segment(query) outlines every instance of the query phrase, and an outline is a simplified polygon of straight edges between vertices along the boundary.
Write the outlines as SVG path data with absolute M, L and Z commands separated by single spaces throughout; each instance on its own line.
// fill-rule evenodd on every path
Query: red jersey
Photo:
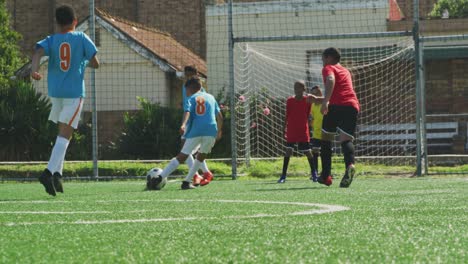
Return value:
M 287 142 L 291 143 L 298 142 L 310 142 L 309 127 L 308 121 L 310 113 L 311 105 L 309 102 L 308 104 L 305 95 L 301 100 L 297 100 L 293 95 L 287 99 L 286 106 L 286 136 Z
M 333 65 L 327 65 L 322 68 L 322 73 L 324 84 L 327 76 L 333 75 L 335 78 L 335 83 L 334 87 L 333 92 L 330 99 L 329 104 L 332 105 L 353 106 L 359 113 L 360 107 L 359 102 L 353 87 L 351 75 L 349 71 L 346 68 L 339 64 Z

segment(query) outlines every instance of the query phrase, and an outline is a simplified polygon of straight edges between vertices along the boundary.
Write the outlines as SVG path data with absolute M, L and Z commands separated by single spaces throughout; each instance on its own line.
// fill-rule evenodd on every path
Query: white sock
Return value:
M 194 159 L 192 155 L 188 155 L 188 156 L 185 162 L 188 166 L 189 170 L 193 165 Z
M 63 167 L 63 163 L 65 156 L 65 155 L 69 142 L 70 141 L 62 137 L 58 136 L 56 140 L 56 142 L 53 148 L 47 168 L 52 174 L 56 172 L 60 172 L 60 174 Z
M 179 161 L 175 158 L 173 158 L 168 165 L 164 168 L 162 173 L 161 174 L 162 177 L 165 178 L 169 176 L 179 165 Z
M 201 170 L 203 171 L 203 173 L 209 172 L 208 165 L 207 167 L 206 160 L 202 160 L 204 161 L 202 162 L 200 168 L 201 166 Z
M 186 182 L 191 182 L 192 180 L 193 175 L 197 172 L 200 167 L 201 162 L 200 161 L 196 159 L 193 163 L 192 167 L 190 167 L 190 169 L 185 179 Z
M 59 172 L 60 175 L 64 175 L 62 174 L 63 170 L 63 166 L 64 160 L 62 160 L 62 162 L 60 164 L 59 169 L 58 167 L 57 172 Z

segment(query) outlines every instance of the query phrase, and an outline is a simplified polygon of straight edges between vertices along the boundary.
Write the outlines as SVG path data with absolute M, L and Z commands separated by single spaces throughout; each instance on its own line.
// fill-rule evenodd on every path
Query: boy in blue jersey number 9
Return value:
M 68 145 L 74 130 L 77 128 L 83 104 L 83 99 L 85 95 L 84 75 L 86 66 L 97 68 L 99 67 L 99 62 L 96 55 L 98 50 L 95 45 L 85 33 L 74 31 L 77 24 L 77 18 L 72 7 L 64 5 L 56 9 L 55 14 L 59 32 L 49 36 L 42 40 L 37 42 L 32 61 L 31 77 L 35 80 L 41 80 L 43 76 L 39 72 L 40 60 L 42 56 L 49 56 L 48 65 L 48 94 L 52 103 L 52 108 L 48 119 L 58 124 L 59 133 L 53 148 L 47 167 L 39 178 L 40 183 L 44 185 L 46 192 L 54 197 L 58 191 L 63 193 L 63 188 L 61 180 L 62 176 L 63 163 Z

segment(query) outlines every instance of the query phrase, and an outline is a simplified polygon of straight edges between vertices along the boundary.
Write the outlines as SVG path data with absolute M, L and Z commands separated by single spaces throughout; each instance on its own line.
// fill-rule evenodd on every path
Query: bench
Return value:
M 361 150 L 372 148 L 398 147 L 404 149 L 405 151 L 416 148 L 416 123 L 401 123 L 399 124 L 386 124 L 364 125 L 358 126 L 357 140 Z M 427 147 L 431 149 L 438 148 L 451 149 L 453 142 L 453 137 L 458 135 L 459 131 L 458 122 L 438 122 L 434 123 L 426 123 L 426 129 Z

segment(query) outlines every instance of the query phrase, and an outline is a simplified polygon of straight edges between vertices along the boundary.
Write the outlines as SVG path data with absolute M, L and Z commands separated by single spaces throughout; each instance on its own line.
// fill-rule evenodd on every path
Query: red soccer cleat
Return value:
M 195 186 L 199 186 L 200 184 L 204 179 L 204 178 L 197 173 L 195 173 L 195 176 L 194 174 L 192 184 Z
M 204 186 L 210 183 L 213 179 L 213 174 L 209 171 L 204 173 L 203 174 L 203 179 L 200 183 L 201 186 Z
M 332 178 L 329 174 L 329 176 L 325 176 L 327 177 L 320 176 L 317 181 L 318 183 L 323 184 L 327 186 L 333 185 L 332 184 Z

